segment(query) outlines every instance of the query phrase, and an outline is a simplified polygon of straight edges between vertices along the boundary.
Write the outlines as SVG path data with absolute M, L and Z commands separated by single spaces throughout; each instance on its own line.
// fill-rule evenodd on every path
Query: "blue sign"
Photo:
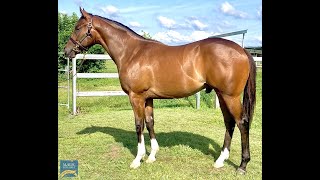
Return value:
M 77 177 L 78 175 L 78 160 L 60 160 L 60 177 Z

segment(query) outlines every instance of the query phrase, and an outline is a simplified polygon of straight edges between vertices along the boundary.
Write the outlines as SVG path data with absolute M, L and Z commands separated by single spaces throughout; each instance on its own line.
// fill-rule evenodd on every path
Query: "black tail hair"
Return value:
M 243 118 L 248 119 L 250 126 L 252 121 L 256 100 L 256 66 L 253 58 L 251 54 L 245 49 L 244 50 L 248 57 L 249 58 L 250 70 L 248 79 L 246 83 L 243 95 L 243 105 L 242 103 L 243 114 L 242 112 Z

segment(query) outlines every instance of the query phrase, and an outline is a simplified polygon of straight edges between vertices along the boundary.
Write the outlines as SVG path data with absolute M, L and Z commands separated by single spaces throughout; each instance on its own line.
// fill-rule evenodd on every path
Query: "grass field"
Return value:
M 224 138 L 225 127 L 220 109 L 214 109 L 214 92 L 207 94 L 201 91 L 201 109 L 195 109 L 195 95 L 186 98 L 166 100 L 154 100 L 154 106 L 155 130 L 160 149 L 156 156 L 157 160 L 151 164 L 143 162 L 138 169 L 129 169 L 130 164 L 135 157 L 137 149 L 137 141 L 134 124 L 133 112 L 127 96 L 107 97 L 77 97 L 77 103 L 80 113 L 76 116 L 71 115 L 71 107 L 69 111 L 65 106 L 59 106 L 58 111 L 58 175 L 60 171 L 60 160 L 79 160 L 79 179 L 86 179 L 231 179 L 262 179 L 262 82 L 262 69 L 257 72 L 257 101 L 253 120 L 250 132 L 250 144 L 251 160 L 248 164 L 246 176 L 238 175 L 235 172 L 240 163 L 241 153 L 240 134 L 237 127 L 234 133 L 229 160 L 225 160 L 225 166 L 219 169 L 213 168 L 213 163 L 218 158 Z M 89 90 L 120 90 L 118 79 L 79 79 L 77 88 L 82 91 Z M 65 89 L 59 89 L 59 102 L 66 102 L 66 93 Z M 105 72 L 116 72 L 113 62 L 107 62 Z M 150 142 L 146 128 L 144 132 L 148 156 L 150 152 Z M 60 79 L 59 85 L 63 85 L 67 82 Z

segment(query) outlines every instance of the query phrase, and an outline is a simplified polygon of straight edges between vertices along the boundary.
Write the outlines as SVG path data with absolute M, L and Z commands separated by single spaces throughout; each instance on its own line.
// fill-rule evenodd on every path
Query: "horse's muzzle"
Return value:
M 72 48 L 65 48 L 64 51 L 65 56 L 69 58 L 74 58 L 76 55 L 74 51 L 73 52 Z

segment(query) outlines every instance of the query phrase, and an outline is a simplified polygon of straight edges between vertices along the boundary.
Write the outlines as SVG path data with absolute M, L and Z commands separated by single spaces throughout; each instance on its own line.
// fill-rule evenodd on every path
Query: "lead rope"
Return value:
M 72 76 L 72 80 L 76 74 L 77 76 L 77 74 L 80 70 L 82 66 L 84 61 L 86 60 L 85 55 L 86 57 L 87 52 L 84 52 L 83 54 L 83 58 L 81 62 L 80 61 L 79 69 L 78 67 L 76 73 Z M 77 93 L 79 90 L 79 84 L 77 84 Z M 72 71 L 74 70 L 70 71 L 70 73 L 74 72 Z
M 83 54 L 83 58 L 81 62 L 80 63 L 79 67 L 76 72 L 75 75 L 79 72 L 82 66 L 84 61 L 86 60 L 85 57 L 87 53 L 88 52 L 84 52 Z M 79 92 L 79 83 L 77 83 L 77 92 Z

